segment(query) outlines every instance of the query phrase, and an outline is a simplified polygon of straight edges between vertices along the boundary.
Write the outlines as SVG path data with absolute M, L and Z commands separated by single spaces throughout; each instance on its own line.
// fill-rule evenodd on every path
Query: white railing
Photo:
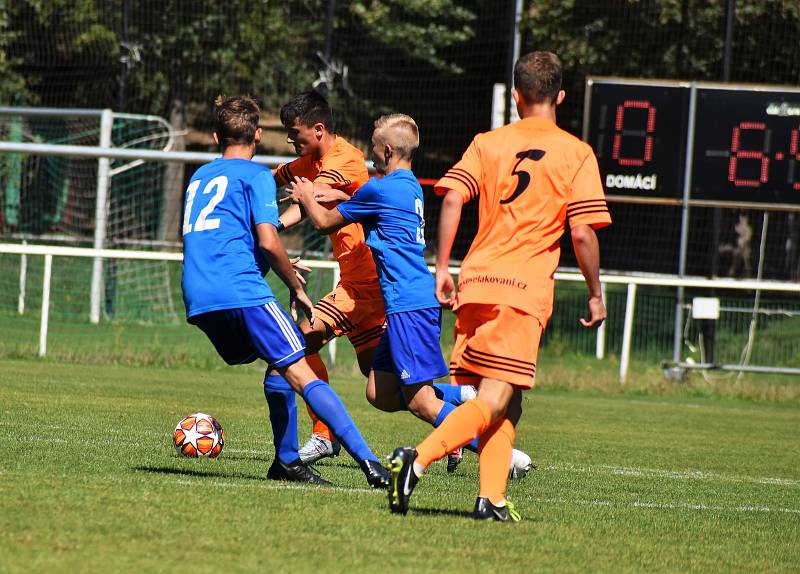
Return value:
M 108 194 L 112 177 L 131 166 L 143 161 L 197 163 L 206 163 L 220 156 L 213 153 L 170 151 L 174 143 L 174 130 L 166 120 L 157 116 L 142 116 L 114 112 L 110 109 L 14 108 L 0 107 L 0 116 L 41 117 L 99 117 L 99 146 L 88 146 L 0 141 L 0 153 L 36 154 L 48 156 L 94 158 L 98 160 L 95 206 L 95 229 L 93 247 L 101 250 L 105 245 L 109 201 Z M 115 118 L 122 119 L 138 118 L 153 121 L 163 126 L 168 134 L 167 144 L 161 150 L 127 149 L 113 146 L 112 133 Z M 101 294 L 103 277 L 102 259 L 98 256 L 93 263 L 90 296 L 90 320 L 94 323 L 99 322 Z M 253 161 L 273 167 L 293 158 L 277 156 L 255 156 Z M 112 171 L 111 159 L 130 161 L 134 163 Z
M 610 284 L 628 285 L 620 360 L 620 382 L 625 383 L 630 364 L 637 286 L 654 286 L 780 292 L 800 294 L 800 283 L 766 281 L 692 278 L 664 276 L 644 276 L 603 274 L 601 278 L 603 289 Z M 43 256 L 45 264 L 42 285 L 42 305 L 38 356 L 46 355 L 51 274 L 53 257 L 80 257 L 98 259 L 121 259 L 167 261 L 183 261 L 183 253 L 83 248 L 44 245 L 0 244 L 0 253 L 20 255 L 22 259 L 31 256 Z M 312 268 L 334 270 L 332 288 L 338 284 L 339 278 L 338 264 L 333 261 L 303 260 L 304 264 Z M 605 324 L 596 331 L 596 356 L 602 359 L 605 355 Z M 555 274 L 556 281 L 584 282 L 581 273 L 560 271 Z M 800 369 L 778 369 L 765 367 L 762 372 L 776 372 L 800 374 Z M 329 345 L 329 357 L 332 365 L 335 359 L 336 348 L 335 339 Z M 20 267 L 20 286 L 24 285 L 25 264 Z M 450 272 L 455 275 L 459 274 L 460 268 L 451 266 Z M 743 366 L 740 370 L 754 371 L 756 368 Z

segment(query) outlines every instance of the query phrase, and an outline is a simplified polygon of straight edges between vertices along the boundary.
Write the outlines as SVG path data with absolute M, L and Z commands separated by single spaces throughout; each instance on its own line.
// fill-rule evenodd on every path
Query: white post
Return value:
M 110 180 L 110 158 L 101 156 L 98 161 L 97 185 L 95 219 L 94 249 L 102 249 L 105 244 L 108 209 L 108 192 Z M 95 257 L 93 264 L 91 284 L 90 321 L 95 324 L 99 323 L 102 295 L 103 258 Z M 103 109 L 101 116 L 99 148 L 110 148 L 112 143 L 113 113 L 111 109 Z
M 620 383 L 624 384 L 626 381 L 630 358 L 630 350 L 631 346 L 634 316 L 635 302 L 637 286 L 635 283 L 629 283 L 628 285 L 625 317 L 621 356 L 620 361 Z
M 605 343 L 606 321 L 603 321 L 597 330 L 596 343 L 596 359 L 603 359 L 605 352 Z M 606 302 L 606 284 L 601 282 L 601 296 L 605 305 Z
M 18 314 L 23 316 L 25 308 L 26 281 L 27 269 L 27 255 L 23 253 L 20 260 L 19 294 L 18 301 Z M 23 246 L 27 245 L 27 241 L 23 240 L 22 243 Z
M 53 256 L 50 254 L 45 255 L 44 264 L 41 317 L 39 345 L 38 357 L 44 357 L 46 353 L 49 312 L 50 286 L 51 281 L 52 263 Z
M 333 337 L 328 344 L 329 362 L 329 368 L 333 368 L 335 364 L 336 353 L 337 339 L 336 337 Z M 338 266 L 333 269 L 333 281 L 332 290 L 335 290 L 340 280 L 340 270 Z

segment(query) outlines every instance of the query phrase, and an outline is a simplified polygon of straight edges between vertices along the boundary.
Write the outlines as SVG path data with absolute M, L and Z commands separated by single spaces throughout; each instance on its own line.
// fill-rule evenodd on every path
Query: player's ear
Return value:
M 519 92 L 518 92 L 516 88 L 512 88 L 511 94 L 513 100 L 516 105 L 520 105 L 521 96 Z
M 566 92 L 563 90 L 559 90 L 559 91 L 556 97 L 555 105 L 557 106 L 561 105 L 564 100 L 566 96 Z
M 316 138 L 321 138 L 324 134 L 325 128 L 324 124 L 320 122 L 314 124 L 313 128 L 315 133 Z
M 212 135 L 216 145 L 219 146 L 219 137 L 217 133 L 215 132 L 214 131 Z
M 259 144 L 262 138 L 262 130 L 260 127 L 256 129 L 254 136 L 254 142 L 257 146 Z

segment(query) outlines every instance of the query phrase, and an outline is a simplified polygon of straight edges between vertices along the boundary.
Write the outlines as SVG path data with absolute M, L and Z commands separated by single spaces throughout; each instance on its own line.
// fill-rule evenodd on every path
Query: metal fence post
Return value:
M 605 343 L 606 325 L 606 321 L 603 321 L 597 330 L 596 339 L 596 359 L 603 359 L 605 355 Z M 605 305 L 607 299 L 606 292 L 606 284 L 601 282 L 601 297 Z
M 18 298 L 18 314 L 23 316 L 25 309 L 25 303 L 27 279 L 27 255 L 23 253 L 20 257 L 19 295 Z M 27 241 L 23 240 L 21 245 L 25 246 L 27 245 Z
M 637 288 L 637 284 L 633 283 L 628 284 L 626 307 L 622 347 L 620 362 L 620 383 L 625 384 L 630 360 L 630 353 L 632 341 L 632 335 L 634 318 L 635 302 Z
M 46 353 L 49 316 L 49 305 L 52 264 L 53 256 L 50 254 L 45 255 L 44 264 L 42 295 L 41 317 L 40 328 L 39 346 L 38 357 L 44 357 Z
M 110 158 L 106 157 L 98 158 L 97 188 L 94 241 L 93 245 L 95 249 L 102 249 L 105 244 L 108 209 L 109 205 L 108 194 L 110 179 Z M 90 321 L 95 324 L 99 323 L 100 316 L 103 270 L 103 258 L 96 257 L 93 262 L 90 298 Z M 110 148 L 112 143 L 113 113 L 111 109 L 104 109 L 101 115 L 99 147 L 104 148 Z
M 695 132 L 695 111 L 697 103 L 697 86 L 693 81 L 690 90 L 689 113 L 689 121 L 687 129 L 686 156 L 683 189 L 678 277 L 685 277 L 688 255 L 688 246 L 691 188 L 691 177 L 693 162 L 693 151 Z M 685 290 L 683 286 L 677 287 L 674 322 L 673 343 L 673 361 L 679 361 L 682 348 L 683 324 L 683 307 Z

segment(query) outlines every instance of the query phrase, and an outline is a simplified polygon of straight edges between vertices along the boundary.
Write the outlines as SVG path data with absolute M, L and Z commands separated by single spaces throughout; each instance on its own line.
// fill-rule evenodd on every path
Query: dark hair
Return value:
M 514 67 L 514 86 L 523 99 L 529 104 L 537 104 L 549 102 L 555 103 L 562 84 L 562 71 L 560 59 L 554 53 L 543 51 L 537 51 L 525 55 L 519 58 Z
M 224 149 L 232 145 L 248 145 L 253 143 L 259 123 L 260 108 L 255 99 L 250 96 L 237 96 L 226 98 L 219 96 L 215 99 L 216 111 L 215 131 L 218 138 L 220 147 Z
M 283 106 L 280 111 L 280 118 L 282 123 L 286 129 L 290 129 L 297 119 L 303 125 L 310 127 L 317 123 L 322 123 L 328 132 L 334 133 L 335 129 L 333 114 L 331 109 L 325 97 L 313 90 L 298 94 Z

